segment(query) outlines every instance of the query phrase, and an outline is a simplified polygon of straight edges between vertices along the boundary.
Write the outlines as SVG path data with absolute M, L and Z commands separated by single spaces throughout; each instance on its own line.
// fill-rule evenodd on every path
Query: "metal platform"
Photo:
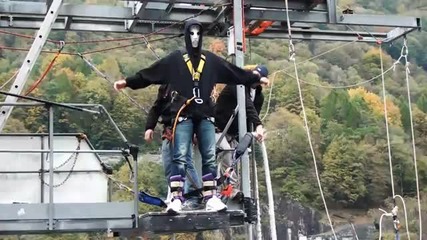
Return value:
M 122 1 L 124 6 L 70 4 L 65 1 L 61 8 L 51 30 L 129 33 L 154 33 L 172 35 L 181 33 L 184 20 L 196 15 L 195 19 L 199 20 L 208 30 L 208 36 L 226 37 L 228 28 L 233 24 L 233 14 L 231 1 L 197 0 L 149 0 L 147 1 Z M 407 16 L 351 14 L 337 11 L 336 0 L 289 0 L 289 16 L 293 26 L 293 39 L 315 40 L 352 41 L 360 37 L 359 41 L 375 42 L 377 38 L 389 41 L 420 28 L 421 23 L 419 18 Z M 286 24 L 286 14 L 283 0 L 246 0 L 244 8 L 245 25 L 254 28 L 261 21 L 274 21 L 274 24 L 263 33 L 257 36 L 246 35 L 247 37 L 260 38 L 288 38 Z M 49 6 L 52 1 L 19 1 L 7 0 L 0 3 L 0 28 L 27 29 L 39 29 L 46 15 Z M 385 32 L 357 29 L 357 26 L 374 27 L 381 27 Z M 328 26 L 342 26 L 342 30 L 325 30 Z
M 117 236 L 133 238 L 145 234 L 153 234 L 176 233 L 195 232 L 222 229 L 244 225 L 244 212 L 237 210 L 220 213 L 199 211 L 183 212 L 179 215 L 169 215 L 166 213 L 150 212 L 142 215 L 137 219 L 131 210 L 134 202 L 114 202 L 116 203 L 68 204 L 55 204 L 55 227 L 52 231 L 47 229 L 48 216 L 47 212 L 48 208 L 48 204 L 14 204 L 12 205 L 0 204 L 0 210 L 2 213 L 0 216 L 0 235 L 26 234 L 69 233 L 96 232 L 110 232 Z M 138 221 L 138 227 L 135 226 Z
M 178 215 L 171 216 L 166 213 L 155 212 L 151 212 L 144 214 L 139 217 L 139 229 L 111 229 L 115 236 L 132 237 L 140 236 L 143 234 L 158 234 L 177 233 L 196 232 L 213 230 L 226 229 L 232 227 L 242 226 L 244 223 L 244 219 L 245 215 L 243 211 L 237 210 L 232 210 L 220 213 L 216 212 L 194 211 L 185 211 Z

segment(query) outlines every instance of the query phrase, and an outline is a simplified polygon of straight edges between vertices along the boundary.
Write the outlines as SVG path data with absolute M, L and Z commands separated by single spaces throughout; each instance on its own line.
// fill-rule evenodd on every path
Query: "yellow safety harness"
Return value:
M 201 58 L 199 62 L 199 64 L 196 70 L 194 69 L 191 61 L 188 55 L 189 54 L 184 54 L 183 57 L 188 69 L 190 72 L 192 76 L 193 84 L 193 95 L 196 103 L 201 104 L 203 103 L 203 101 L 200 97 L 200 92 L 199 83 L 202 72 L 206 61 L 206 57 L 202 54 L 201 53 Z
M 197 104 L 202 104 L 204 100 L 200 98 L 200 92 L 199 83 L 203 70 L 206 60 L 205 54 L 201 54 L 201 56 L 197 69 L 195 70 L 192 63 L 190 58 L 189 58 L 188 54 L 184 54 L 183 57 L 184 61 L 186 64 L 189 71 L 192 76 L 193 84 L 193 97 L 185 101 L 185 102 L 178 111 L 176 116 L 174 122 L 172 130 L 172 139 L 174 138 L 175 134 L 176 125 L 177 125 L 179 117 L 182 111 L 194 100 Z

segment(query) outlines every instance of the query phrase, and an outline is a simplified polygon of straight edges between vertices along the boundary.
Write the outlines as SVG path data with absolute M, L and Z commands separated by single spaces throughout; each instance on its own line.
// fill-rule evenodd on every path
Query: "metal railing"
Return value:
M 128 156 L 132 156 L 133 160 L 133 166 L 132 173 L 135 181 L 133 181 L 134 205 L 134 216 L 138 216 L 138 198 L 137 167 L 138 147 L 130 145 L 128 141 L 103 105 L 97 104 L 70 104 L 58 103 L 26 96 L 23 96 L 6 92 L 0 91 L 0 94 L 16 97 L 33 101 L 33 102 L 0 103 L 0 106 L 14 106 L 25 107 L 44 106 L 48 112 L 48 149 L 0 149 L 0 153 L 47 153 L 50 160 L 49 163 L 49 170 L 40 169 L 42 173 L 49 172 L 49 183 L 48 220 L 49 231 L 54 229 L 54 200 L 53 191 L 54 185 L 53 180 L 54 172 L 60 172 L 54 169 L 54 153 L 70 153 L 119 154 L 123 154 L 126 160 Z M 104 113 L 116 131 L 127 147 L 120 150 L 78 150 L 54 149 L 53 137 L 62 134 L 54 134 L 54 108 L 64 108 L 92 114 L 99 114 Z M 22 135 L 26 136 L 31 135 L 44 135 L 42 134 L 14 134 L 8 133 L 0 135 Z M 32 171 L 18 171 L 8 172 L 0 172 L 1 173 L 31 173 Z M 133 227 L 138 227 L 138 221 L 136 220 Z M 105 167 L 97 154 L 97 157 L 103 167 Z M 92 149 L 94 147 L 87 141 Z M 94 108 L 97 110 L 89 109 L 86 108 Z M 129 161 L 129 166 L 132 167 L 132 166 Z

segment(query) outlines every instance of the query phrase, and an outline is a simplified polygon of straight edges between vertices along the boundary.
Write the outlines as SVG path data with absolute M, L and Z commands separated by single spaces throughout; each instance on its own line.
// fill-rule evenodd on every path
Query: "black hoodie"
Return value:
M 165 128 L 171 125 L 170 106 L 171 102 L 170 91 L 170 86 L 168 85 L 161 85 L 158 90 L 157 98 L 148 113 L 146 123 L 145 130 L 151 129 L 154 130 L 158 122 L 163 123 Z M 159 122 L 159 120 L 160 116 L 161 118 Z
M 215 123 L 219 130 L 223 131 L 237 104 L 237 93 L 236 86 L 231 85 L 227 85 L 221 92 L 218 97 L 216 102 L 215 111 Z M 264 101 L 264 97 L 262 93 L 262 86 L 257 86 L 255 93 L 255 98 L 253 102 L 250 95 L 251 89 L 248 87 L 246 87 L 245 92 L 245 98 L 247 125 L 248 132 L 252 123 L 254 127 L 262 124 L 259 115 Z M 236 116 L 234 120 L 230 126 L 227 132 L 229 135 L 236 136 L 238 135 L 238 117 Z
M 196 64 L 192 64 L 196 69 L 198 65 L 197 56 L 199 51 L 206 56 L 206 62 L 199 81 L 200 96 L 204 103 L 200 104 L 193 102 L 181 112 L 181 116 L 186 116 L 194 118 L 207 117 L 214 117 L 213 106 L 211 98 L 211 93 L 216 83 L 232 84 L 233 85 L 239 84 L 250 85 L 260 81 L 260 77 L 250 72 L 244 70 L 228 62 L 214 54 L 208 51 L 201 50 L 201 41 L 199 45 L 200 48 L 194 49 L 191 45 L 189 29 L 191 25 L 197 24 L 201 26 L 196 20 L 191 20 L 186 23 L 184 32 L 187 50 L 190 56 Z M 188 68 L 183 59 L 183 51 L 177 50 L 167 56 L 159 60 L 147 68 L 141 70 L 133 76 L 126 78 L 126 86 L 134 90 L 147 87 L 153 84 L 170 84 L 172 91 L 178 92 L 179 96 L 172 103 L 170 109 L 172 116 L 175 116 L 182 105 L 184 104 L 185 100 L 193 97 L 193 84 L 192 77 Z

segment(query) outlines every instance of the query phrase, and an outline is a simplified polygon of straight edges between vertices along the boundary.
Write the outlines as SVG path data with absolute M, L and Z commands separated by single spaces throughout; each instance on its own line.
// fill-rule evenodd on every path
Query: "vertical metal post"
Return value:
M 240 67 L 244 66 L 243 39 L 243 0 L 233 0 L 233 14 L 234 36 L 235 58 L 235 62 L 236 66 Z M 247 132 L 246 110 L 245 99 L 245 85 L 237 85 L 237 104 L 239 105 L 238 116 L 239 139 L 242 139 Z M 242 191 L 245 197 L 251 197 L 250 182 L 250 175 L 249 160 L 247 150 L 242 157 L 242 167 L 241 171 L 242 187 Z M 252 225 L 246 224 L 248 229 L 247 230 L 247 239 L 253 239 L 252 235 Z
M 135 159 L 134 160 L 133 172 L 134 180 L 133 184 L 134 198 L 134 209 L 135 219 L 135 223 L 134 227 L 137 228 L 138 228 L 139 219 L 138 206 L 138 201 L 139 203 L 138 196 L 139 193 L 138 188 L 138 162 L 137 158 Z
M 41 199 L 40 198 L 41 203 L 44 203 L 44 175 L 45 177 L 44 170 L 44 159 L 45 153 L 42 152 L 41 155 L 41 168 L 40 179 L 41 179 L 40 183 L 40 187 Z M 44 136 L 42 136 L 40 137 L 41 141 L 41 149 L 44 150 L 45 148 L 44 140 Z
M 53 190 L 54 180 L 53 182 L 54 175 L 53 171 L 54 167 L 53 148 L 53 140 L 54 126 L 53 121 L 54 115 L 53 106 L 49 105 L 47 105 L 47 106 L 49 113 L 49 119 L 48 117 L 49 125 L 48 133 L 49 135 L 48 141 L 49 151 L 49 208 L 48 212 L 49 222 L 48 227 L 49 225 L 49 230 L 53 230 L 54 204 L 54 197 Z
M 328 22 L 331 24 L 333 24 L 337 23 L 337 13 L 336 8 L 337 4 L 336 0 L 327 0 L 328 18 Z
M 258 178 L 257 171 L 257 167 L 255 157 L 255 152 L 253 148 L 253 161 L 252 159 L 253 164 L 252 171 L 253 171 L 254 187 L 254 194 L 256 199 L 257 209 L 257 214 L 256 233 L 256 239 L 261 240 L 262 238 L 262 234 L 261 217 L 261 213 L 259 197 Z M 254 144 L 251 146 L 255 146 Z
M 112 193 L 113 189 L 112 185 L 113 183 L 109 177 L 108 180 L 107 184 L 108 184 L 107 202 L 111 202 L 112 198 Z
M 53 0 L 53 1 L 36 36 L 32 45 L 19 71 L 15 80 L 11 86 L 10 93 L 19 94 L 21 93 L 26 82 L 45 43 L 51 30 L 53 25 L 55 22 L 62 4 L 63 0 Z M 13 106 L 4 106 L 0 108 L 0 132 L 2 131 L 5 125 L 7 120 L 11 113 Z M 4 103 L 15 103 L 17 100 L 17 98 L 12 96 L 7 96 Z

